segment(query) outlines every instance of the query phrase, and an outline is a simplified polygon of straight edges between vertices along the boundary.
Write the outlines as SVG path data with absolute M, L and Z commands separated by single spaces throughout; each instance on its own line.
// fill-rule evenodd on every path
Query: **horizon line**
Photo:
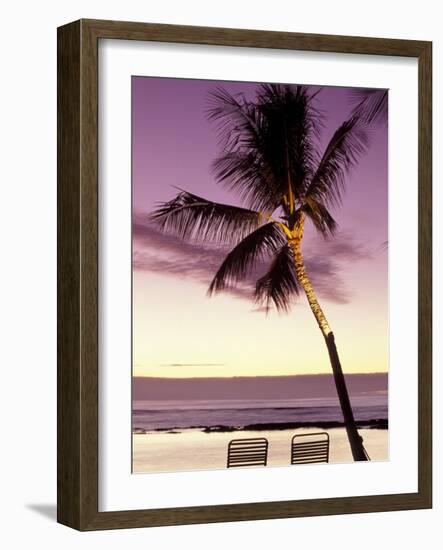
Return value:
M 302 376 L 333 376 L 333 372 L 329 373 L 310 373 L 270 375 L 245 375 L 223 376 L 166 376 L 132 375 L 132 378 L 147 378 L 179 380 L 204 379 L 221 379 L 256 378 L 284 378 Z M 373 371 L 369 372 L 348 372 L 344 373 L 345 376 L 350 375 L 366 375 L 389 374 L 389 371 Z

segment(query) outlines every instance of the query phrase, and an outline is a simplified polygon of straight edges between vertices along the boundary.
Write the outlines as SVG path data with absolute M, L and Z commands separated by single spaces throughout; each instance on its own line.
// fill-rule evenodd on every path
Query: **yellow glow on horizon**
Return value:
M 264 376 L 331 373 L 326 346 L 305 298 L 301 296 L 288 315 L 253 313 L 254 304 L 225 294 L 209 299 L 202 284 L 183 279 L 136 272 L 134 276 L 133 375 L 177 378 L 202 377 Z M 337 304 L 320 300 L 335 335 L 344 373 L 388 372 L 388 332 L 387 317 L 374 296 L 363 300 L 355 299 L 349 304 Z

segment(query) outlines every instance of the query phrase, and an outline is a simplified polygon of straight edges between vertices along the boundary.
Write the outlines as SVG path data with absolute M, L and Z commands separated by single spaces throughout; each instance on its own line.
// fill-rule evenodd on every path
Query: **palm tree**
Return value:
M 184 239 L 211 241 L 233 246 L 216 273 L 209 287 L 209 295 L 228 289 L 246 277 L 257 264 L 270 260 L 269 270 L 255 282 L 255 301 L 268 310 L 273 304 L 279 311 L 288 311 L 297 295 L 303 290 L 326 343 L 350 445 L 354 460 L 361 461 L 369 459 L 357 430 L 333 333 L 318 300 L 304 263 L 302 245 L 305 223 L 309 221 L 319 233 L 326 237 L 333 235 L 337 227 L 330 208 L 339 205 L 347 174 L 368 146 L 367 134 L 356 115 L 343 122 L 336 130 L 322 154 L 319 150 L 319 138 L 324 116 L 314 105 L 317 93 L 310 93 L 307 87 L 291 85 L 266 85 L 259 86 L 255 102 L 242 95 L 232 95 L 221 87 L 211 92 L 209 98 L 208 119 L 216 124 L 222 151 L 213 163 L 213 171 L 217 182 L 238 193 L 245 207 L 217 203 L 180 189 L 175 198 L 158 206 L 150 216 L 164 232 L 172 232 Z

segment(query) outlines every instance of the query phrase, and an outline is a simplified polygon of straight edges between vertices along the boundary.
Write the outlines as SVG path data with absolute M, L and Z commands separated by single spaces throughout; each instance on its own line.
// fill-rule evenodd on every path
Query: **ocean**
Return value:
M 243 378 L 224 380 L 190 379 L 134 379 L 133 432 L 138 433 L 157 431 L 169 431 L 196 428 L 209 431 L 280 429 L 287 427 L 331 427 L 342 425 L 343 419 L 332 376 L 328 375 L 272 377 L 250 380 Z M 347 375 L 348 388 L 355 419 L 360 426 L 387 428 L 388 414 L 387 374 L 369 374 L 365 375 Z

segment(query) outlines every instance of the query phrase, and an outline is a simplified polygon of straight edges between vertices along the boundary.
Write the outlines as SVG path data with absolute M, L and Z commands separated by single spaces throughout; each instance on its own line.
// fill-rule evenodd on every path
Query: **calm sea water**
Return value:
M 267 424 L 293 422 L 306 423 L 335 421 L 342 422 L 343 418 L 337 398 L 324 398 L 256 400 L 215 399 L 207 400 L 198 399 L 182 401 L 178 400 L 159 401 L 141 400 L 135 400 L 133 404 L 133 431 L 167 430 L 176 428 L 181 429 L 195 427 L 202 428 L 214 426 L 224 426 L 240 428 L 252 424 Z M 367 421 L 373 419 L 388 419 L 388 404 L 386 391 L 370 393 L 351 397 L 352 405 L 356 421 Z

